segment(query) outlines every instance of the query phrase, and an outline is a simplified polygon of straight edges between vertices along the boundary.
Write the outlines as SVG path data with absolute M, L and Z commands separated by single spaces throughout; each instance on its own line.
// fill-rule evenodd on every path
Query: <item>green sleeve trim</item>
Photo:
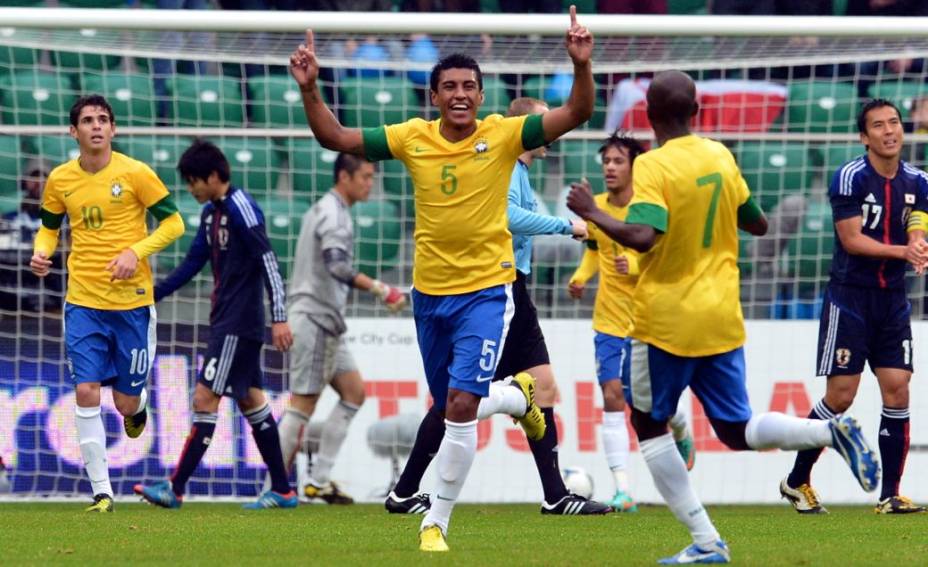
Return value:
M 760 220 L 763 216 L 763 212 L 752 196 L 749 196 L 747 201 L 740 206 L 737 211 L 738 219 L 739 224 L 744 225 L 752 224 Z
M 626 220 L 627 224 L 641 224 L 648 225 L 663 233 L 667 232 L 668 218 L 668 214 L 667 210 L 653 203 L 638 203 L 631 206 Z
M 366 128 L 362 129 L 365 158 L 370 161 L 379 161 L 392 159 L 393 155 L 391 154 L 384 125 L 376 128 Z
M 590 239 L 586 241 L 586 246 L 589 250 L 598 251 L 598 243 L 596 240 Z
M 534 114 L 527 117 L 523 124 L 521 137 L 522 139 L 522 147 L 526 150 L 531 150 L 543 146 L 545 143 L 542 114 Z
M 177 207 L 173 200 L 172 196 L 169 194 L 153 205 L 147 208 L 148 210 L 159 222 L 170 216 L 178 211 Z
M 62 223 L 64 217 L 64 213 L 54 213 L 44 208 L 42 208 L 40 212 L 40 216 L 42 224 L 45 227 L 52 230 L 58 230 Z

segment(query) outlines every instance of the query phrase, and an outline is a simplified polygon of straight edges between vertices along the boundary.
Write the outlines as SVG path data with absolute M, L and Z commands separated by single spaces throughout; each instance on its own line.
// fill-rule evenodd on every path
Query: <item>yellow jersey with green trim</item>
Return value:
M 399 124 L 363 130 L 365 154 L 372 161 L 394 158 L 404 163 L 413 181 L 415 208 L 415 249 L 413 283 L 418 292 L 434 295 L 450 295 L 467 293 L 514 281 L 515 267 L 511 235 L 508 229 L 507 207 L 510 176 L 519 155 L 544 144 L 541 115 L 510 117 L 491 115 L 478 122 L 472 135 L 458 142 L 447 141 L 440 133 L 440 120 L 428 121 L 418 118 Z
M 636 158 L 633 168 L 634 194 L 626 222 L 651 225 L 662 233 L 651 250 L 640 257 L 640 274 L 634 297 L 632 337 L 678 356 L 699 357 L 725 353 L 744 345 L 745 337 L 737 262 L 738 250 L 738 208 L 749 200 L 750 192 L 730 151 L 721 143 L 694 135 L 687 135 L 669 140 L 662 146 Z
M 599 269 L 599 283 L 593 313 L 593 329 L 598 332 L 620 337 L 627 337 L 632 327 L 632 300 L 638 277 L 638 253 L 632 249 L 623 247 L 604 233 L 593 223 L 588 223 L 589 240 L 595 242 Z M 609 193 L 605 192 L 595 196 L 595 200 L 599 208 L 614 218 L 624 221 L 628 213 L 628 206 L 618 207 L 608 202 Z M 623 255 L 629 260 L 629 274 L 621 274 L 616 270 L 615 259 Z
M 135 274 L 129 279 L 111 281 L 112 275 L 105 266 L 124 250 L 147 237 L 146 210 L 150 210 L 159 221 L 177 211 L 168 190 L 152 169 L 143 163 L 117 152 L 112 152 L 111 160 L 102 170 L 92 174 L 82 169 L 76 158 L 55 168 L 48 177 L 43 195 L 43 225 L 56 229 L 66 214 L 70 224 L 71 248 L 67 261 L 68 277 L 66 302 L 86 307 L 104 310 L 127 310 L 154 304 L 150 263 L 147 258 L 140 259 Z

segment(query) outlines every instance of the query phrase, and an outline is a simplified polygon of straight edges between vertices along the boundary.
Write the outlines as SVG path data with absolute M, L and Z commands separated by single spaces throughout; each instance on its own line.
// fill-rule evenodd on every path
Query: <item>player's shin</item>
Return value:
M 821 454 L 821 449 L 814 448 L 803 450 L 797 453 L 793 468 L 787 479 L 787 483 L 789 487 L 797 488 L 803 484 L 811 484 L 811 471 Z M 823 398 L 813 407 L 808 416 L 809 419 L 820 420 L 826 421 L 835 417 L 835 413 L 826 403 Z
M 280 494 L 289 494 L 291 490 L 284 465 L 277 426 L 269 405 L 265 404 L 244 414 L 252 428 L 252 434 L 263 460 L 267 466 L 271 478 L 272 490 Z
M 895 408 L 883 406 L 879 434 L 879 450 L 884 472 L 882 483 L 880 500 L 899 495 L 899 485 L 904 468 L 909 447 L 909 429 L 910 415 L 908 407 L 900 408 Z
M 114 496 L 109 476 L 106 451 L 106 435 L 100 406 L 90 407 L 78 407 L 76 409 L 76 419 L 81 455 L 94 495 L 103 494 Z
M 628 492 L 628 482 L 627 469 L 630 447 L 625 414 L 624 412 L 603 412 L 603 423 L 601 431 L 607 463 L 614 476 L 616 492 Z
M 754 414 L 747 423 L 745 430 L 745 439 L 749 447 L 755 450 L 762 450 L 776 448 L 790 450 L 802 450 L 831 446 L 831 430 L 828 421 L 800 418 L 776 412 Z
M 481 399 L 478 409 L 477 417 L 479 421 L 498 413 L 506 414 L 515 417 L 521 416 L 525 414 L 527 408 L 525 395 L 518 389 L 500 382 L 495 382 L 490 384 L 488 396 Z
M 709 518 L 707 513 L 693 490 L 685 464 L 677 451 L 671 433 L 639 442 L 640 449 L 658 490 L 677 519 L 687 526 L 696 545 L 710 545 L 720 539 L 717 531 Z
M 476 454 L 477 442 L 477 420 L 464 423 L 457 423 L 445 420 L 445 434 L 437 455 L 437 467 L 438 477 L 429 512 L 423 520 L 420 530 L 430 526 L 438 526 L 446 535 L 449 521 L 455 502 L 459 496 Z
M 185 492 L 186 483 L 195 470 L 209 446 L 214 433 L 218 417 L 217 413 L 203 412 L 194 412 L 191 429 L 186 441 L 174 474 L 171 478 L 172 490 L 176 496 L 182 496 Z
M 310 416 L 292 407 L 288 407 L 285 411 L 278 425 L 279 436 L 283 460 L 286 468 L 289 472 L 292 466 L 301 443 L 301 439 L 304 429 L 309 421 Z
M 556 503 L 568 493 L 561 476 L 558 460 L 558 442 L 556 421 L 553 408 L 542 408 L 542 412 L 544 416 L 546 425 L 544 437 L 538 441 L 528 440 L 529 446 L 533 455 L 542 485 L 545 503 Z
M 357 405 L 340 400 L 331 411 L 323 427 L 315 462 L 312 469 L 311 482 L 317 486 L 323 486 L 329 482 L 331 470 L 336 458 L 347 435 L 349 425 L 359 409 Z

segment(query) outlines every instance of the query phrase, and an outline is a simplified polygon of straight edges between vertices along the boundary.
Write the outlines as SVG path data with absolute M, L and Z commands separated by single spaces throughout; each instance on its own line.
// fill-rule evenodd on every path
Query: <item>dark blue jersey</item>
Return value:
M 835 222 L 858 216 L 862 217 L 862 231 L 864 235 L 887 245 L 907 245 L 907 223 L 912 210 L 928 211 L 928 174 L 904 162 L 900 162 L 897 175 L 892 179 L 884 178 L 870 165 L 869 158 L 865 155 L 847 163 L 837 170 L 830 185 L 829 194 Z M 907 263 L 903 260 L 883 259 L 849 254 L 842 245 L 836 231 L 835 245 L 831 271 L 831 282 L 855 286 L 898 289 L 904 287 L 904 277 Z
M 266 288 L 271 300 L 272 322 L 286 322 L 285 293 L 276 258 L 266 233 L 263 213 L 254 200 L 246 191 L 231 186 L 222 200 L 207 203 L 203 208 L 197 234 L 183 262 L 166 278 L 155 286 L 154 294 L 156 302 L 169 295 L 192 279 L 209 260 L 213 271 L 214 287 L 211 296 L 210 326 L 214 335 L 227 334 L 263 340 L 265 318 L 262 286 Z

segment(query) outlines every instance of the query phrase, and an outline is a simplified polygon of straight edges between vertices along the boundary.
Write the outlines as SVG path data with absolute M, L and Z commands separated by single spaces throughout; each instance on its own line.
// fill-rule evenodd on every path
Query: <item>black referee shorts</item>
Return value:
M 526 282 L 527 276 L 517 271 L 517 278 L 512 287 L 513 300 L 515 308 L 501 357 L 493 380 L 499 380 L 536 366 L 550 363 L 549 355 L 538 320 L 537 311 L 528 292 Z

